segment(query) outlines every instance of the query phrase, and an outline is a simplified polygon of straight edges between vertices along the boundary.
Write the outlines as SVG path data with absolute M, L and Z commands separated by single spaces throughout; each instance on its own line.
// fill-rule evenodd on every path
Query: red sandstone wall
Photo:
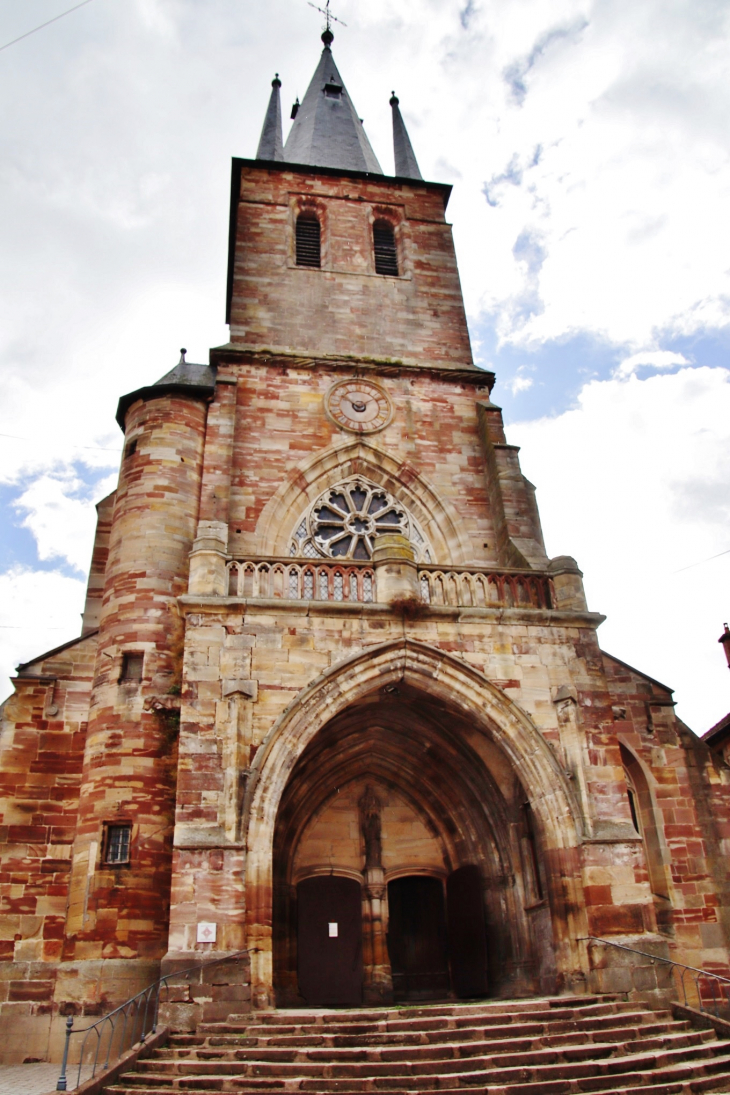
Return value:
M 231 341 L 236 345 L 324 355 L 330 354 L 466 367 L 472 359 L 451 230 L 444 218 L 443 190 L 433 187 L 374 179 L 364 180 L 300 174 L 244 165 L 241 177 L 231 315 Z M 315 207 L 322 223 L 322 270 L 295 266 L 294 225 L 298 210 L 309 202 Z M 393 221 L 398 245 L 400 278 L 376 275 L 372 250 L 372 219 L 383 216 Z
M 288 553 L 287 539 L 308 502 L 333 482 L 358 473 L 382 483 L 404 499 L 418 499 L 413 512 L 431 538 L 439 562 L 501 563 L 488 493 L 484 451 L 477 419 L 477 403 L 490 378 L 477 372 L 474 382 L 449 380 L 425 370 L 397 375 L 375 371 L 366 374 L 382 386 L 396 409 L 391 423 L 381 432 L 360 437 L 335 425 L 324 411 L 325 394 L 335 382 L 358 375 L 355 370 L 329 367 L 320 361 L 312 370 L 272 359 L 225 354 L 218 376 L 237 381 L 236 405 L 227 412 L 236 416 L 224 438 L 233 437 L 232 450 L 217 432 L 206 451 L 203 518 L 229 520 L 231 554 L 265 554 L 277 539 L 277 552 Z M 274 515 L 266 508 L 287 483 L 301 486 L 301 493 Z M 230 386 L 220 383 L 210 414 L 212 420 L 223 414 L 222 400 L 231 403 Z M 340 448 L 318 468 L 316 456 Z M 226 488 L 220 466 L 227 463 L 230 488 Z M 432 488 L 432 497 L 424 492 L 418 480 Z
M 176 597 L 186 590 L 188 556 L 196 529 L 206 411 L 205 404 L 169 394 L 132 405 L 126 416 L 126 447 L 114 509 L 84 763 L 64 956 L 68 959 L 159 958 L 166 949 L 176 757 L 176 702 L 182 655 L 182 627 L 176 609 Z M 104 823 L 129 822 L 132 826 L 132 859 L 127 867 L 106 867 L 102 861 Z M 144 668 L 141 682 L 120 680 L 124 652 L 143 652 Z M 129 452 L 129 441 L 136 441 L 134 452 Z
M 83 615 L 82 630 L 83 635 L 98 628 L 109 552 L 109 545 L 116 492 L 113 492 L 96 505 L 97 521 L 90 568 L 88 577 L 86 598 Z
M 25 666 L 15 682 L 15 694 L 3 705 L 0 738 L 0 963 L 7 963 L 8 976 L 0 974 L 0 1027 L 10 1036 L 16 1029 L 23 1030 L 19 1059 L 44 1055 L 47 1031 L 35 1028 L 40 1037 L 36 1042 L 31 1029 L 22 1025 L 29 1017 L 49 1014 L 54 991 L 55 965 L 62 953 L 72 847 L 74 840 L 96 639 L 91 635 Z
M 646 776 L 658 826 L 658 853 L 665 869 L 670 907 L 666 912 L 664 928 L 676 939 L 686 962 L 727 974 L 726 940 L 722 920 L 727 920 L 728 886 L 722 841 L 730 835 L 730 772 L 723 773 L 707 748 L 674 716 L 671 690 L 608 655 L 604 655 L 604 666 L 611 693 L 617 737 L 640 762 Z M 648 879 L 645 861 L 637 868 L 637 881 Z

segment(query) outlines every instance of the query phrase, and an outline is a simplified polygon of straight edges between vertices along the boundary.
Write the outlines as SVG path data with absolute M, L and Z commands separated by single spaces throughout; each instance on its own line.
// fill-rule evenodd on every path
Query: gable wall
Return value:
M 3 705 L 0 738 L 0 1026 L 9 1038 L 10 1060 L 43 1059 L 47 1051 L 50 1015 L 56 979 L 56 965 L 62 955 L 72 848 L 75 835 L 90 692 L 97 641 L 94 634 L 49 657 L 25 667 L 15 682 L 15 694 Z
M 730 833 L 730 769 L 713 758 L 709 750 L 674 715 L 672 691 L 604 653 L 604 665 L 614 710 L 616 736 L 641 762 L 653 800 L 671 908 L 666 909 L 665 927 L 681 948 L 685 963 L 727 972 L 726 941 L 723 926 L 728 920 L 728 885 L 725 861 Z M 647 881 L 646 870 L 642 867 L 636 881 Z

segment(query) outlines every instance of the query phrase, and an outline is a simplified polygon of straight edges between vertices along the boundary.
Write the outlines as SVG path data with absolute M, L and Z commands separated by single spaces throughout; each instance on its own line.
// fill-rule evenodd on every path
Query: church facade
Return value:
M 118 413 L 125 440 L 118 487 L 100 506 L 81 637 L 20 667 L 3 709 L 0 743 L 0 1020 L 6 1061 L 55 1057 L 66 1015 L 99 1015 L 165 973 L 228 955 L 215 974 L 172 989 L 165 1017 L 180 1029 L 251 1009 L 578 992 L 625 992 L 660 1001 L 668 986 L 657 965 L 609 947 L 602 939 L 727 974 L 730 942 L 730 769 L 674 716 L 672 691 L 599 648 L 600 614 L 588 609 L 576 561 L 546 555 L 535 498 L 490 395 L 495 377 L 473 364 L 447 208 L 451 187 L 423 180 L 395 96 L 392 101 L 396 175 L 383 174 L 334 61 L 328 30 L 320 61 L 283 146 L 279 78 L 274 83 L 256 160 L 233 160 L 228 295 L 230 341 L 201 366 L 182 360 L 158 382 L 121 397 Z

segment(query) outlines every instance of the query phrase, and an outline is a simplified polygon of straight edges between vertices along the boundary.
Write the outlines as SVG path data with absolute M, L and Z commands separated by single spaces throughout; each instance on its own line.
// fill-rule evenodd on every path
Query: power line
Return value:
M 4 50 L 37 32 L 76 10 L 93 1 L 91 0 L 81 0 L 81 2 L 63 12 L 49 20 L 0 47 L 0 51 Z
M 706 558 L 700 558 L 699 563 L 690 563 L 690 566 L 681 566 L 679 570 L 672 570 L 672 574 L 682 574 L 683 570 L 691 570 L 695 566 L 701 566 L 705 563 L 711 563 L 714 558 L 718 558 L 722 555 L 730 555 L 730 547 L 726 547 L 726 551 L 720 551 L 715 555 L 710 555 Z

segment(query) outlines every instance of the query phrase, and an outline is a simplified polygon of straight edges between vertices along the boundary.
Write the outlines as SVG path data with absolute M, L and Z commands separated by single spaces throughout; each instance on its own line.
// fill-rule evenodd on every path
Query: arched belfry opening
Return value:
M 348 1004 L 511 995 L 552 989 L 556 981 L 546 878 L 539 878 L 542 858 L 533 846 L 541 834 L 525 826 L 526 791 L 506 757 L 450 705 L 401 680 L 375 689 L 326 723 L 302 752 L 284 789 L 276 821 L 273 850 L 273 965 L 275 997 L 279 1006 Z

